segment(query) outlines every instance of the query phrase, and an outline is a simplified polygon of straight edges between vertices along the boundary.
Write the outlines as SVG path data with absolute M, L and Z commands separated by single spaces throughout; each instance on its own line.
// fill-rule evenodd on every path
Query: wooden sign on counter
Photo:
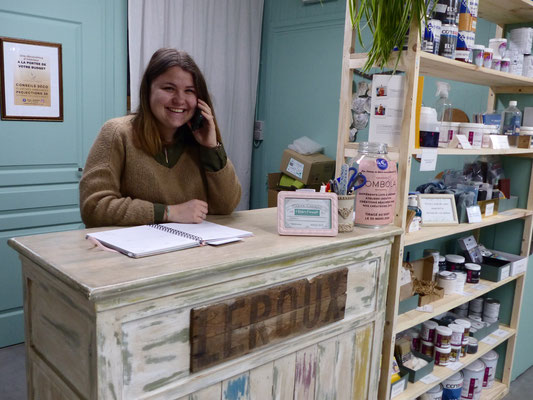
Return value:
M 257 348 L 283 340 L 321 327 L 343 319 L 345 310 L 348 269 L 344 268 L 316 276 L 312 279 L 303 279 L 252 293 L 212 305 L 191 309 L 191 358 L 190 369 L 194 372 L 248 353 Z

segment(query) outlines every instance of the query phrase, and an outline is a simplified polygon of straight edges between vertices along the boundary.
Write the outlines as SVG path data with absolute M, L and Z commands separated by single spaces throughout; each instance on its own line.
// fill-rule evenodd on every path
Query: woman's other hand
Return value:
M 200 128 L 192 132 L 197 142 L 204 147 L 213 148 L 217 146 L 217 141 L 215 124 L 213 115 L 211 109 L 205 101 L 198 99 L 198 109 L 200 110 L 204 120 Z
M 206 216 L 208 212 L 208 204 L 204 201 L 198 199 L 194 199 L 187 202 L 179 204 L 173 205 L 168 206 L 167 211 L 166 220 L 167 222 L 190 223 L 200 223 L 205 220 Z

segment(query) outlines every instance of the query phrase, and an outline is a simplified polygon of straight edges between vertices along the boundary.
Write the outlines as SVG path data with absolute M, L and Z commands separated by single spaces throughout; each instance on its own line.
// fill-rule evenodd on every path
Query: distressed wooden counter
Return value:
M 276 232 L 276 208 L 235 213 L 231 216 L 209 218 L 215 222 L 251 231 L 256 235 L 241 242 L 220 247 L 201 247 L 139 259 L 96 249 L 85 239 L 86 230 L 14 238 L 8 243 L 21 254 L 24 281 L 28 388 L 31 399 L 314 399 L 376 399 L 391 241 L 401 231 L 393 227 L 376 230 L 359 229 L 333 238 L 313 237 L 280 237 Z

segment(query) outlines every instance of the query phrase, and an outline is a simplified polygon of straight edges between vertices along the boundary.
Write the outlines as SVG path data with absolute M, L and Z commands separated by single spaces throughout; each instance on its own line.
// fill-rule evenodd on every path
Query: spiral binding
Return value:
M 199 243 L 203 243 L 205 241 L 201 237 L 184 232 L 167 226 L 156 224 L 151 224 L 150 227 L 169 233 L 182 237 L 199 242 Z

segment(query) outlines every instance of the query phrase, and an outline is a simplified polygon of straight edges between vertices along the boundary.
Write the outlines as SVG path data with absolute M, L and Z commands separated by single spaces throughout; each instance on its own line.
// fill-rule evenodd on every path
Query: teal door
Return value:
M 6 245 L 10 237 L 82 228 L 78 205 L 78 183 L 88 151 L 103 122 L 112 117 L 126 114 L 127 60 L 127 0 L 2 0 L 0 4 L 0 36 L 57 43 L 62 45 L 63 107 L 64 122 L 0 121 L 0 347 L 23 342 L 24 337 L 21 265 L 16 252 Z

